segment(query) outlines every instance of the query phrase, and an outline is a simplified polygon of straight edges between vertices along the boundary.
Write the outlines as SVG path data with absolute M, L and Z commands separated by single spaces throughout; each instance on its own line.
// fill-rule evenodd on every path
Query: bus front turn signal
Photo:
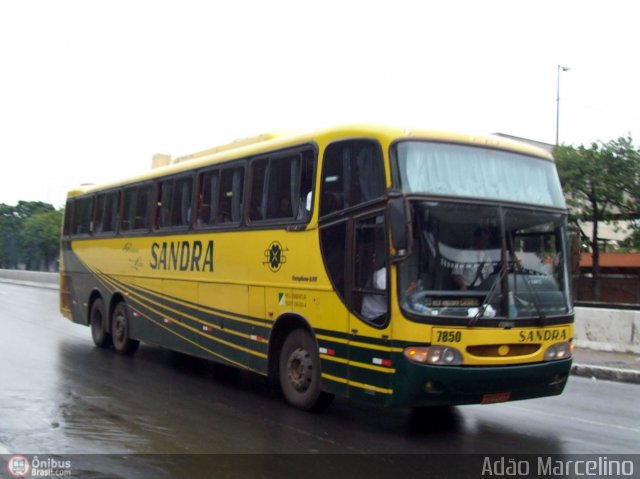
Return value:
M 404 356 L 411 361 L 424 364 L 439 365 L 461 365 L 463 361 L 462 355 L 456 348 L 441 346 L 412 346 L 404 349 Z

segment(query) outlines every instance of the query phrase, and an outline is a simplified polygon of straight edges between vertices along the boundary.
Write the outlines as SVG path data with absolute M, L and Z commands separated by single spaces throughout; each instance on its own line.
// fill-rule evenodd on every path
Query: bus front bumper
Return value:
M 396 376 L 403 379 L 394 385 L 393 406 L 426 406 L 476 404 L 486 404 L 557 395 L 561 394 L 567 382 L 570 373 L 572 358 L 561 360 L 540 363 L 495 367 L 475 366 L 439 366 L 425 365 L 404 361 L 405 372 Z

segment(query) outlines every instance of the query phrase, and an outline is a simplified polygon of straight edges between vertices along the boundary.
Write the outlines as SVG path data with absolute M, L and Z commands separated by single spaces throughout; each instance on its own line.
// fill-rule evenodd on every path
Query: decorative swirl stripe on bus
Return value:
M 191 345 L 212 355 L 214 358 L 264 375 L 266 370 L 267 348 L 267 339 L 262 336 L 246 334 L 229 328 L 220 326 L 224 317 L 231 320 L 231 316 L 221 316 L 211 313 L 212 309 L 200 307 L 196 308 L 187 306 L 186 302 L 128 283 L 124 283 L 100 272 L 93 271 L 99 281 L 112 292 L 119 291 L 124 291 L 127 298 L 129 307 L 136 317 L 142 317 L 182 340 L 186 341 Z M 240 352 L 249 354 L 264 362 L 264 368 L 255 369 L 233 358 L 234 352 Z M 230 335 L 260 348 L 265 351 L 258 351 L 224 339 L 222 335 Z M 217 344 L 217 348 L 229 351 L 228 355 L 212 350 L 200 343 L 202 337 Z M 162 299 L 166 304 L 154 300 L 153 297 Z M 204 312 L 206 319 L 202 318 Z
M 268 339 L 273 325 L 272 321 L 197 304 L 128 282 L 122 281 L 89 266 L 76 257 L 89 272 L 111 293 L 124 292 L 134 317 L 146 320 L 172 336 L 209 355 L 212 359 L 222 361 L 263 375 L 267 374 Z M 390 375 L 397 370 L 391 365 L 375 358 L 402 352 L 402 348 L 382 339 L 359 337 L 357 341 L 352 340 L 348 334 L 317 328 L 315 330 L 323 366 L 323 379 L 363 390 L 389 395 L 393 394 L 393 389 L 389 388 Z M 246 354 L 253 357 L 252 367 L 241 360 Z M 241 330 L 251 327 L 252 331 Z M 212 349 L 211 342 L 216 343 Z

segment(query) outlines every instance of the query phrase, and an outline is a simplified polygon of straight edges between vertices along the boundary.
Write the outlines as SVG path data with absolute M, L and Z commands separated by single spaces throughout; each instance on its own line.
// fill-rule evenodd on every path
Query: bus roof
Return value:
M 231 160 L 263 154 L 276 150 L 311 142 L 327 143 L 344 139 L 360 137 L 376 138 L 387 143 L 402 139 L 426 140 L 460 144 L 512 151 L 553 161 L 552 157 L 547 151 L 529 144 L 502 137 L 487 135 L 472 135 L 460 133 L 431 130 L 416 129 L 364 124 L 355 124 L 304 132 L 294 131 L 262 134 L 252 137 L 235 140 L 229 143 L 171 160 L 168 155 L 158 155 L 169 160 L 167 165 L 155 168 L 143 174 L 99 185 L 87 184 L 76 187 L 68 192 L 69 197 L 120 187 L 130 184 L 142 182 Z

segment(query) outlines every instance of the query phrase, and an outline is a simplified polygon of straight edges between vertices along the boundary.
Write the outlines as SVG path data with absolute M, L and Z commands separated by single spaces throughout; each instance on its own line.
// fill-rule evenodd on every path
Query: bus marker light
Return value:
M 419 347 L 413 346 L 415 347 L 409 347 L 405 348 L 404 353 L 405 357 L 410 360 L 415 362 L 422 363 L 426 363 L 427 361 L 429 347 Z
M 392 365 L 392 361 L 388 359 L 377 358 L 373 358 L 372 360 L 373 364 L 380 365 L 387 367 L 391 367 Z
M 327 348 L 321 347 L 319 349 L 320 354 L 323 354 L 331 356 L 335 356 L 335 351 L 336 350 Z
M 436 394 L 441 394 L 444 392 L 444 388 L 440 382 L 431 380 L 427 380 L 424 385 L 424 389 L 427 393 Z

